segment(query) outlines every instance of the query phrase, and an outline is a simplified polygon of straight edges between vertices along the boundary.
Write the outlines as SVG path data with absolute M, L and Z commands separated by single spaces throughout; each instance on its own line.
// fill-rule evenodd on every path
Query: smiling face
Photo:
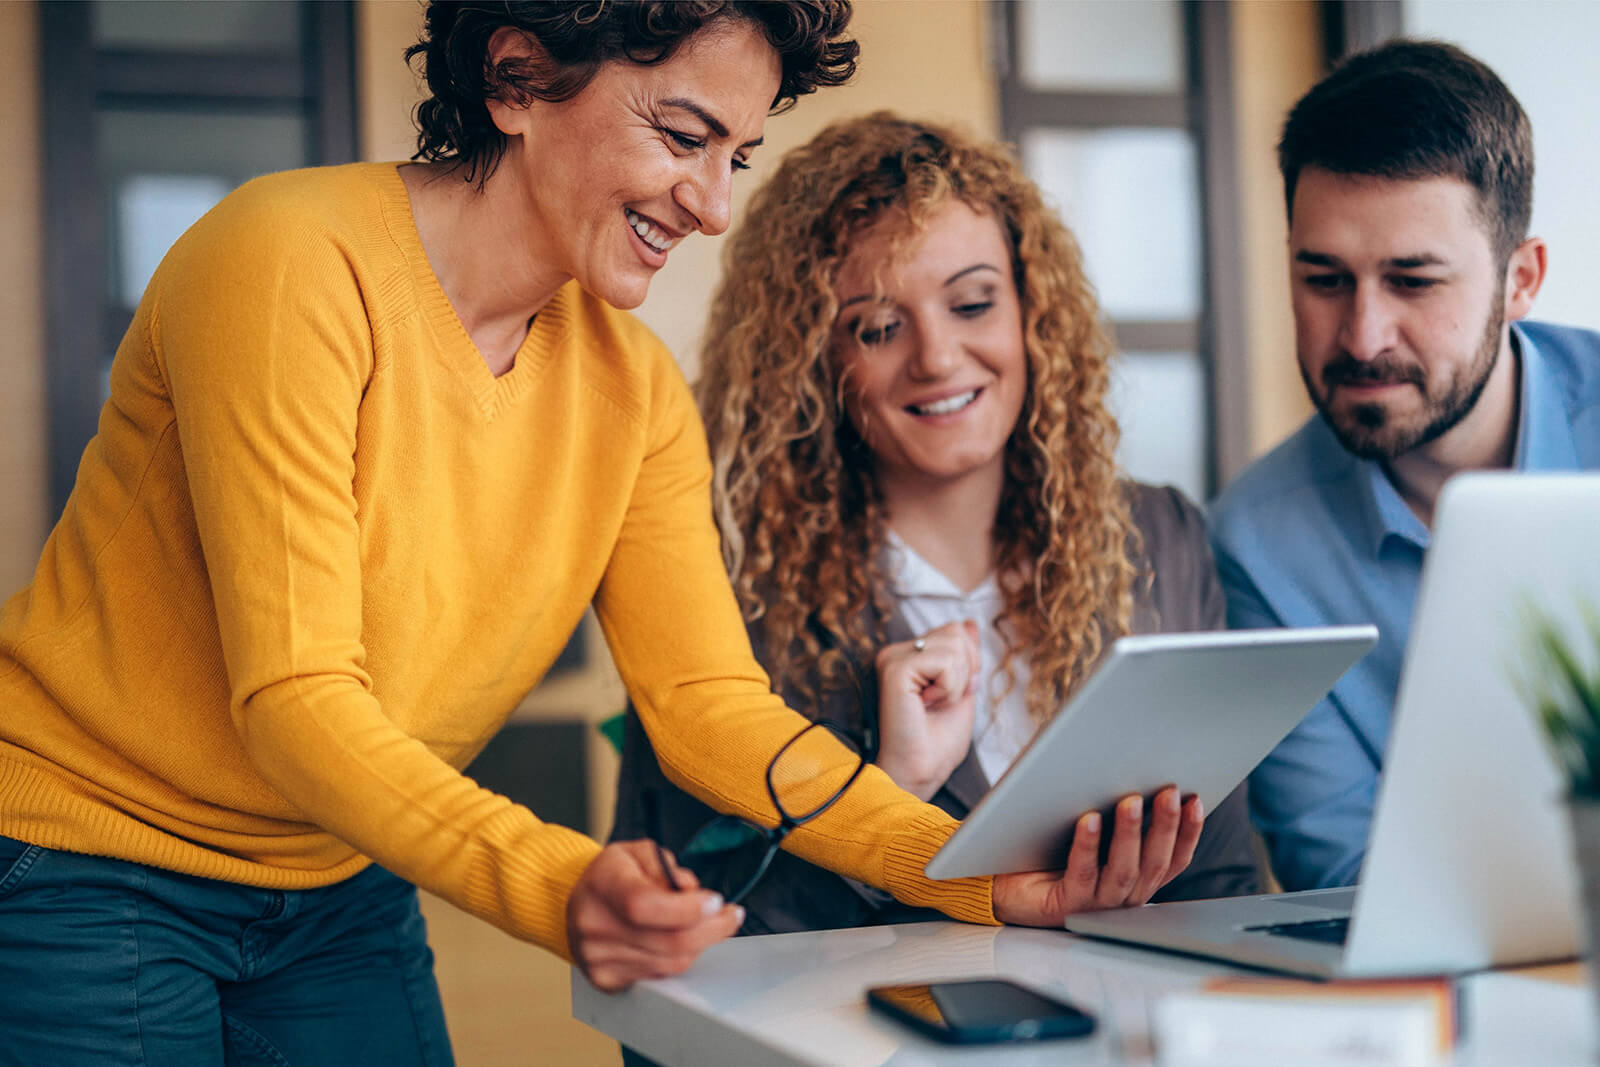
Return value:
M 957 482 L 979 482 L 998 493 L 1003 483 L 1006 444 L 1020 415 L 1029 384 L 1021 311 L 1009 244 L 996 217 L 952 198 L 933 212 L 926 225 L 902 253 L 899 266 L 889 265 L 891 234 L 879 223 L 854 241 L 835 283 L 841 306 L 834 330 L 848 417 L 873 454 L 878 482 L 885 495 L 941 489 Z M 882 298 L 875 291 L 875 273 L 882 271 Z
M 515 183 L 518 206 L 534 256 L 615 307 L 638 307 L 674 244 L 694 231 L 716 235 L 728 229 L 732 178 L 760 143 L 766 115 L 778 90 L 781 70 L 779 57 L 752 23 L 728 18 L 686 40 L 667 61 L 649 66 L 622 61 L 607 62 L 576 98 L 556 104 L 535 100 L 524 106 L 498 100 L 489 106 L 495 122 L 508 137 L 508 151 L 492 180 Z M 501 30 L 493 47 L 526 52 L 530 45 L 517 31 Z
M 1507 357 L 1507 274 L 1497 262 L 1472 187 L 1454 178 L 1396 179 L 1340 175 L 1309 167 L 1298 177 L 1290 228 L 1291 284 L 1301 374 L 1313 401 L 1346 448 L 1364 458 L 1391 460 L 1439 439 L 1470 417 L 1491 381 L 1512 376 L 1512 361 Z

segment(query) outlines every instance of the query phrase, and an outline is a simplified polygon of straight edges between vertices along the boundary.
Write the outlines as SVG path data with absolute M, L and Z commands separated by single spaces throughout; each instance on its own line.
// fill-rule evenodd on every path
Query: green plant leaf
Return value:
M 1526 661 L 1513 671 L 1515 683 L 1536 716 L 1551 752 L 1567 777 L 1569 790 L 1578 795 L 1600 796 L 1600 607 L 1586 601 L 1578 605 L 1583 621 L 1578 633 L 1570 637 L 1530 599 L 1521 606 L 1528 635 Z M 1595 668 L 1586 671 L 1575 641 L 1593 643 Z

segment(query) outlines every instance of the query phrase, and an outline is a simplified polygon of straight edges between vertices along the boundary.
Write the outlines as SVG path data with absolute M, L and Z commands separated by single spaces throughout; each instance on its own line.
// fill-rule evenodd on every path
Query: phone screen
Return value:
M 1076 1007 L 1003 979 L 985 979 L 878 987 L 867 991 L 870 1004 L 942 1040 L 963 1042 L 1024 1040 L 1033 1038 L 1079 1036 L 1093 1032 L 1094 1018 Z

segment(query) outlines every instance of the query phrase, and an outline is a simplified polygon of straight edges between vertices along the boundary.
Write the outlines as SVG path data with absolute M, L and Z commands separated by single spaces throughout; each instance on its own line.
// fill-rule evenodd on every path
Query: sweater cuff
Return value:
M 907 904 L 936 908 L 952 918 L 977 924 L 1000 925 L 993 911 L 993 878 L 988 876 L 940 880 L 929 879 L 924 872 L 925 866 L 961 824 L 937 808 L 920 814 L 887 843 L 883 858 L 885 887 L 898 899 Z
M 478 865 L 469 873 L 465 889 L 468 910 L 522 938 L 545 948 L 569 962 L 574 962 L 567 934 L 567 905 L 575 885 L 603 847 L 584 834 L 551 824 L 543 824 L 533 841 L 524 841 L 523 847 L 508 849 L 500 858 L 503 867 L 498 873 L 490 863 Z

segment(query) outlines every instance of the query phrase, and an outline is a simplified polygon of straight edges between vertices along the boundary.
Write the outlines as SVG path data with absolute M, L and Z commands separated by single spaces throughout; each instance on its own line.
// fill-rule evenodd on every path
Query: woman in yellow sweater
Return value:
M 0 987 L 5 1055 L 26 1062 L 448 1063 L 449 1053 L 413 884 L 577 963 L 603 989 L 681 970 L 741 917 L 683 874 L 669 886 L 647 842 L 601 846 L 477 786 L 460 772 L 547 668 L 592 599 L 623 678 L 672 780 L 722 811 L 775 822 L 762 769 L 806 721 L 782 705 L 752 657 L 710 522 L 709 463 L 691 396 L 666 350 L 629 315 L 677 240 L 727 228 L 730 183 L 758 146 L 767 112 L 853 71 L 847 3 L 544 4 L 478 1 L 431 5 L 420 54 L 433 97 L 420 108 L 420 165 L 358 165 L 269 176 L 242 187 L 188 231 L 158 269 L 113 363 L 110 399 L 31 584 L 7 602 L 0 619 Z M 870 767 L 826 814 L 788 836 L 795 854 L 966 921 L 1058 922 L 1063 888 L 1051 875 L 931 883 L 921 871 L 956 823 Z M 845 780 L 859 761 L 822 737 L 809 747 L 820 789 Z

